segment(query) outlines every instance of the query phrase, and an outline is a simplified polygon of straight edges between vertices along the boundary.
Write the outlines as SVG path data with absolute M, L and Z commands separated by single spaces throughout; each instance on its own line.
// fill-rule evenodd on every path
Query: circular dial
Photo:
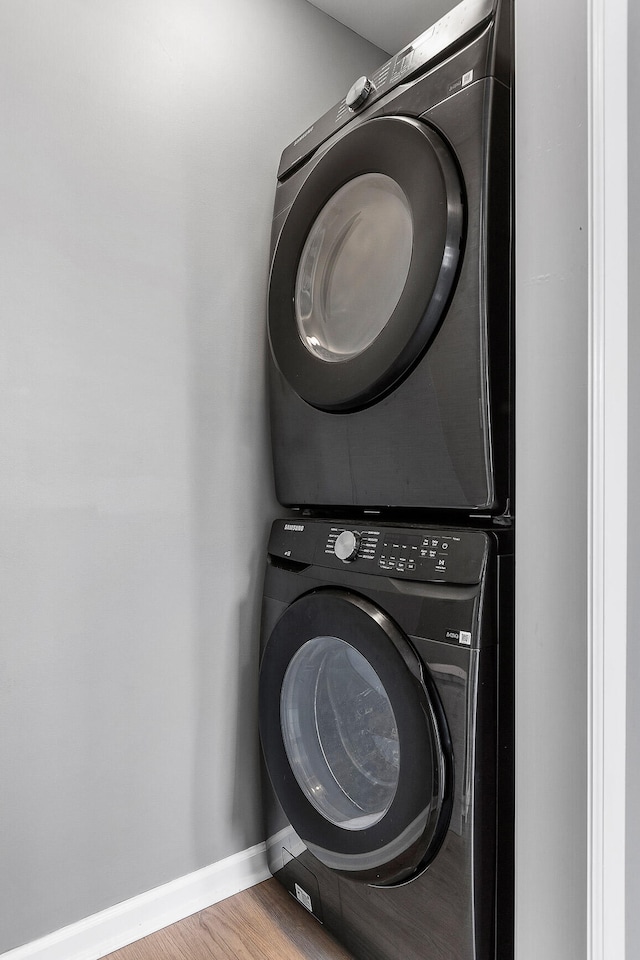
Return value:
M 335 555 L 344 562 L 348 562 L 354 559 L 357 554 L 359 543 L 359 535 L 349 530 L 345 530 L 339 534 L 335 542 L 334 549 Z
M 352 111 L 356 110 L 365 103 L 371 93 L 373 86 L 371 82 L 365 75 L 357 79 L 346 95 L 345 100 L 347 107 Z

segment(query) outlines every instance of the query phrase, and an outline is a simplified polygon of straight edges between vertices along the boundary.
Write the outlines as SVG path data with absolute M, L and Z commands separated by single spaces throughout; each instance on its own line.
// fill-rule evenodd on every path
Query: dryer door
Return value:
M 305 180 L 287 216 L 274 254 L 269 289 L 269 333 L 273 359 L 298 396 L 317 408 L 335 412 L 357 409 L 375 402 L 403 378 L 426 348 L 447 308 L 456 279 L 464 229 L 463 191 L 455 159 L 443 139 L 428 125 L 408 117 L 384 117 L 367 121 L 342 138 L 321 157 Z
M 426 866 L 436 854 L 448 826 L 451 811 L 453 770 L 450 740 L 442 707 L 431 679 L 408 640 L 391 619 L 368 600 L 348 591 L 321 589 L 302 596 L 287 608 L 268 640 L 261 663 L 259 714 L 263 751 L 272 786 L 290 822 L 310 851 L 329 868 L 372 884 L 389 884 L 405 880 Z

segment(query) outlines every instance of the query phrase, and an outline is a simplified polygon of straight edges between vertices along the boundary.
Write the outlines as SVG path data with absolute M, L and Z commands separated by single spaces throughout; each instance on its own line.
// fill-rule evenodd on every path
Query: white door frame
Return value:
M 589 589 L 588 816 L 588 960 L 625 960 L 625 813 L 626 759 L 627 526 L 627 325 L 628 321 L 627 140 L 627 0 L 589 0 L 589 350 L 589 518 L 588 585 Z

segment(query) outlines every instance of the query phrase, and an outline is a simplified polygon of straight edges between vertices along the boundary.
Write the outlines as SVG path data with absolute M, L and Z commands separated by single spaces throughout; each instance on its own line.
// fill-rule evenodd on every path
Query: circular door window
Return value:
M 434 683 L 407 638 L 384 611 L 362 596 L 343 590 L 324 588 L 302 595 L 287 608 L 273 629 L 262 655 L 259 688 L 259 726 L 265 762 L 273 789 L 291 825 L 316 857 L 328 867 L 364 881 L 383 884 L 399 882 L 424 867 L 436 854 L 448 826 L 453 788 L 451 748 L 446 720 Z
M 323 817 L 346 830 L 362 830 L 379 822 L 389 809 L 397 789 L 400 765 L 400 747 L 396 718 L 389 698 L 378 675 L 364 656 L 344 640 L 333 637 L 321 636 L 306 642 L 293 657 L 286 671 L 281 692 L 281 719 L 283 740 L 289 763 L 301 790 Z
M 269 340 L 274 361 L 285 379 L 304 401 L 329 413 L 360 409 L 380 399 L 404 378 L 427 348 L 447 310 L 453 294 L 464 237 L 463 189 L 456 161 L 442 137 L 425 123 L 408 117 L 381 117 L 362 122 L 309 164 L 309 170 L 290 207 L 276 245 L 271 268 L 268 308 Z
M 298 329 L 302 342 L 312 354 L 327 362 L 338 362 L 352 358 L 368 348 L 383 330 L 398 303 L 408 275 L 413 246 L 413 222 L 408 200 L 396 181 L 384 174 L 370 173 L 355 178 L 338 190 L 322 209 L 312 227 L 301 254 L 296 280 L 295 307 Z

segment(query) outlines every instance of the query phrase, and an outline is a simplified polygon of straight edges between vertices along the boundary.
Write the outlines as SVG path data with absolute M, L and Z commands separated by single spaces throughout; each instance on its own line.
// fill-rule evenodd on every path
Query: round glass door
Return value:
M 263 652 L 259 685 L 259 725 L 264 758 L 274 792 L 290 823 L 311 852 L 328 867 L 362 881 L 385 884 L 401 881 L 431 861 L 447 830 L 451 808 L 453 767 L 446 719 L 434 683 L 407 638 L 385 612 L 364 597 L 343 589 L 323 588 L 301 596 L 289 605 L 273 630 Z
M 366 350 L 383 330 L 396 307 L 404 288 L 410 265 L 413 246 L 413 224 L 410 206 L 404 192 L 391 177 L 377 173 L 370 173 L 354 178 L 336 192 L 322 209 L 312 227 L 302 252 L 296 279 L 295 306 L 299 335 L 310 353 L 327 362 L 340 362 L 354 357 Z
M 365 657 L 345 641 L 334 637 L 321 636 L 308 641 L 298 650 L 287 668 L 281 691 L 281 720 L 284 745 L 291 768 L 301 790 L 323 817 L 346 830 L 362 830 L 379 822 L 389 809 L 397 789 L 400 765 L 400 746 L 394 710 L 381 680 Z
M 274 250 L 269 286 L 268 319 L 270 344 L 274 361 L 285 379 L 304 401 L 329 413 L 356 410 L 377 401 L 404 378 L 427 348 L 447 310 L 454 290 L 464 238 L 463 188 L 455 158 L 441 136 L 424 122 L 407 117 L 378 117 L 357 125 L 311 163 L 288 211 Z

